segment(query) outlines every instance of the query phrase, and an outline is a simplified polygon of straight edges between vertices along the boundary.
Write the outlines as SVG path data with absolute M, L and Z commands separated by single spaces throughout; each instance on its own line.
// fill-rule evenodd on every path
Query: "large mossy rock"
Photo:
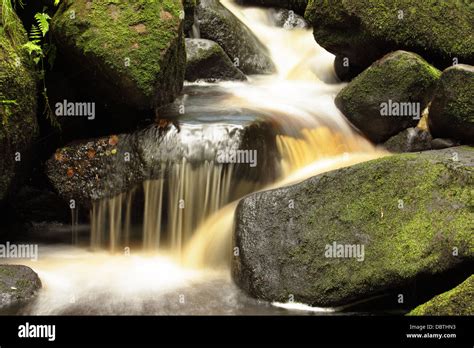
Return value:
M 245 76 L 239 69 L 235 67 L 230 59 L 219 45 L 211 40 L 199 39 L 186 39 L 186 48 L 187 58 L 186 73 L 185 77 L 187 81 L 206 80 L 210 81 L 223 80 L 246 80 Z
M 183 6 L 181 1 L 168 0 L 150 1 L 141 0 L 137 1 L 127 0 L 113 1 L 65 0 L 52 20 L 52 31 L 62 57 L 68 59 L 72 70 L 79 71 L 90 83 L 89 88 L 93 96 L 106 98 L 109 102 L 121 104 L 137 109 L 150 109 L 172 101 L 181 90 L 184 78 L 185 66 L 185 54 L 183 34 Z
M 431 316 L 435 315 L 448 316 L 456 315 L 470 316 L 474 315 L 474 275 L 471 275 L 467 280 L 453 289 L 437 296 L 425 303 L 417 307 L 407 315 L 418 316 L 426 315 Z
M 353 125 L 372 141 L 376 143 L 383 142 L 407 128 L 416 126 L 424 109 L 430 101 L 434 87 L 441 73 L 416 54 L 403 51 L 397 51 L 387 55 L 372 65 L 345 87 L 336 97 L 336 104 Z M 398 107 L 399 116 L 395 116 L 397 111 L 394 107 Z M 418 116 L 413 112 L 418 108 Z
M 20 265 L 0 265 L 0 309 L 16 305 L 22 304 L 34 298 L 41 286 L 41 282 L 37 274 L 29 267 Z
M 275 67 L 266 48 L 250 30 L 250 29 L 237 18 L 217 0 L 200 0 L 199 4 L 196 9 L 196 14 L 201 38 L 211 40 L 217 42 L 224 50 L 231 59 L 244 74 L 267 74 L 275 72 Z
M 438 84 L 430 107 L 428 120 L 430 132 L 436 137 L 451 138 L 470 144 L 474 143 L 474 67 L 466 65 L 457 65 L 444 71 Z
M 258 6 L 276 8 L 286 9 L 291 10 L 300 15 L 304 15 L 308 2 L 308 0 L 237 0 L 238 3 L 243 5 L 250 6 Z
M 449 277 L 451 270 L 469 269 L 474 259 L 474 243 L 472 224 L 474 217 L 474 149 L 470 147 L 458 147 L 450 149 L 386 157 L 319 175 L 292 186 L 252 194 L 241 200 L 236 211 L 233 246 L 239 249 L 239 256 L 233 258 L 232 273 L 237 284 L 249 294 L 265 300 L 286 302 L 290 299 L 317 306 L 337 306 L 347 304 L 395 289 L 404 293 L 410 283 L 419 279 Z M 328 244 L 364 246 L 363 257 L 327 257 Z
M 431 63 L 442 69 L 453 64 L 456 58 L 459 63 L 474 64 L 474 4 L 467 1 L 432 1 L 428 3 L 417 0 L 382 0 L 378 1 L 366 0 L 310 0 L 305 15 L 306 19 L 313 25 L 315 38 L 318 43 L 332 53 L 349 59 L 349 65 L 353 71 L 361 71 L 388 52 L 400 49 L 416 52 L 421 55 Z
M 21 47 L 27 40 L 26 34 L 18 18 L 13 17 L 11 27 L 7 29 L 0 25 L 0 202 L 2 202 L 11 191 L 26 168 L 31 147 L 38 133 L 38 126 L 36 117 L 37 103 L 37 96 L 36 73 L 33 65 L 25 50 Z

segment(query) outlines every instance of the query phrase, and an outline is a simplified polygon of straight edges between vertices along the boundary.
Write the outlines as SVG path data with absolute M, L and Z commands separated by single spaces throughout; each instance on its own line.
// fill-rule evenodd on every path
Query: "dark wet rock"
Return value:
M 50 182 L 63 200 L 74 199 L 87 207 L 92 200 L 115 196 L 134 188 L 145 180 L 166 177 L 170 166 L 181 165 L 184 161 L 193 166 L 201 166 L 206 163 L 228 167 L 230 163 L 219 163 L 219 155 L 231 151 L 242 150 L 257 151 L 256 166 L 251 166 L 247 163 L 234 164 L 232 179 L 233 187 L 236 191 L 239 183 L 251 187 L 257 183 L 261 185 L 275 179 L 279 173 L 277 149 L 273 125 L 257 115 L 242 114 L 242 110 L 223 110 L 215 91 L 211 89 L 208 96 L 202 96 L 207 88 L 199 87 L 199 94 L 195 98 L 193 87 L 187 87 L 187 93 L 172 104 L 160 110 L 160 120 L 155 124 L 129 134 L 114 135 L 107 137 L 72 143 L 60 149 L 47 161 L 46 172 Z M 203 98 L 215 98 L 215 109 L 201 105 L 199 101 Z M 183 105 L 186 112 L 179 119 L 175 118 Z
M 258 6 L 284 9 L 291 10 L 300 15 L 304 15 L 306 7 L 308 3 L 308 0 L 237 0 L 238 3 L 243 5 L 250 6 Z
M 388 151 L 397 153 L 410 152 L 415 152 L 422 151 L 431 150 L 432 146 L 431 142 L 432 138 L 429 132 L 416 127 L 414 128 L 409 128 L 392 137 L 384 143 L 384 146 Z
M 275 71 L 275 67 L 266 48 L 243 23 L 239 20 L 217 0 L 201 0 L 196 9 L 196 16 L 201 38 L 211 40 L 216 42 L 222 47 L 233 63 L 238 63 L 237 67 L 245 74 L 268 74 Z
M 184 10 L 185 14 L 184 25 L 184 33 L 186 34 L 190 32 L 194 23 L 195 15 L 196 0 L 184 0 L 183 3 Z
M 205 81 L 228 80 L 246 80 L 245 76 L 239 69 L 235 67 L 230 59 L 218 44 L 210 40 L 200 39 L 186 39 L 186 48 L 187 58 L 186 73 L 185 77 L 187 81 L 205 80 Z
M 36 92 L 37 78 L 33 63 L 21 45 L 27 41 L 27 36 L 18 18 L 12 16 L 13 23 L 8 31 L 0 25 L 0 202 L 2 204 L 15 187 L 19 185 L 28 170 L 30 164 L 32 147 L 39 131 L 36 116 L 37 107 Z
M 431 141 L 431 147 L 434 149 L 441 149 L 457 146 L 461 145 L 459 143 L 451 139 L 437 138 L 436 138 Z
M 451 138 L 469 144 L 474 143 L 474 67 L 466 65 L 457 65 L 445 70 L 442 74 L 436 89 L 433 100 L 430 107 L 428 120 L 430 131 L 434 137 L 447 138 Z
M 474 275 L 472 275 L 461 284 L 451 290 L 448 291 L 435 297 L 429 301 L 417 307 L 409 313 L 409 315 L 416 316 L 428 315 L 429 316 L 470 316 L 474 315 Z
M 53 186 L 62 198 L 68 202 L 72 199 L 79 203 L 87 204 L 91 200 L 95 200 L 107 196 L 113 196 L 132 188 L 140 183 L 145 177 L 144 170 L 134 136 L 123 134 L 100 138 L 82 142 L 72 143 L 65 147 L 58 149 L 54 155 L 46 164 L 46 173 Z
M 474 185 L 474 147 L 458 147 L 444 150 L 395 155 L 322 174 L 291 186 L 251 194 L 241 200 L 236 211 L 233 246 L 238 248 L 239 256 L 233 258 L 232 275 L 237 284 L 252 296 L 270 301 L 286 302 L 292 300 L 317 306 L 340 306 L 396 289 L 398 293 L 406 294 L 410 285 L 420 279 L 429 280 L 438 279 L 443 285 L 455 269 L 471 270 L 474 254 L 472 234 L 473 204 L 471 192 Z M 334 257 L 329 247 L 335 244 L 354 246 L 353 254 L 346 253 L 344 257 Z
M 352 124 L 360 130 L 367 138 L 376 143 L 383 142 L 407 128 L 416 126 L 430 100 L 434 86 L 440 75 L 439 71 L 430 65 L 418 55 L 403 51 L 398 51 L 387 55 L 367 69 L 344 88 L 336 97 L 336 104 Z
M 172 101 L 181 91 L 185 69 L 185 54 L 183 34 L 183 7 L 181 1 L 139 2 L 129 0 L 118 3 L 98 2 L 83 0 L 63 1 L 52 22 L 52 33 L 63 58 L 74 65 L 88 87 L 91 95 L 100 100 L 104 99 L 111 104 L 124 105 L 138 110 L 151 109 Z M 70 19 L 73 12 L 74 18 Z
M 407 0 L 403 1 L 383 0 L 375 2 L 368 0 L 336 0 L 332 1 L 320 0 L 310 0 L 305 13 L 305 18 L 313 25 L 316 42 L 337 56 L 349 58 L 350 64 L 350 69 L 355 71 L 347 76 L 354 76 L 357 71 L 361 71 L 389 52 L 401 49 L 418 53 L 437 67 L 443 69 L 451 65 L 455 62 L 474 65 L 474 12 L 471 5 L 464 1 L 445 1 L 433 3 L 428 6 L 424 3 L 417 0 Z
M 20 265 L 0 265 L 0 309 L 4 309 L 4 308 L 25 303 L 34 298 L 41 287 L 41 282 L 38 276 L 31 268 Z

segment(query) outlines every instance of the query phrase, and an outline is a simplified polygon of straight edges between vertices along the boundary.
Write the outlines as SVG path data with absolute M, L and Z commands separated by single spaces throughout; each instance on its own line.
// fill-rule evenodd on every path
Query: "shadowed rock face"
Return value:
M 467 144 L 474 144 L 474 67 L 466 65 L 457 65 L 444 71 L 438 84 L 430 108 L 428 121 L 431 133 L 436 137 L 455 139 Z
M 20 265 L 0 265 L 0 309 L 2 309 L 14 305 L 21 304 L 33 298 L 41 287 L 41 282 L 37 274 L 29 267 Z
M 418 55 L 403 51 L 398 51 L 387 55 L 372 65 L 345 87 L 337 96 L 335 102 L 338 107 L 355 127 L 359 129 L 367 138 L 376 143 L 383 142 L 392 136 L 407 128 L 415 126 L 419 121 L 425 108 L 430 100 L 436 82 L 439 78 L 440 72 L 431 66 Z
M 339 62 L 344 57 L 349 59 L 350 70 L 356 73 L 363 70 L 386 53 L 400 49 L 411 51 L 419 54 L 439 68 L 444 68 L 453 64 L 456 58 L 457 63 L 474 64 L 474 12 L 471 3 L 464 1 L 452 1 L 432 2 L 428 5 L 417 0 L 383 0 L 379 1 L 361 0 L 356 1 L 348 0 L 310 0 L 304 16 L 314 26 L 314 35 L 317 42 L 332 53 L 340 57 Z M 354 77 L 353 73 L 346 73 L 346 77 Z
M 187 58 L 186 73 L 185 77 L 187 81 L 205 80 L 206 81 L 231 80 L 246 80 L 245 76 L 239 69 L 235 67 L 230 59 L 218 44 L 210 40 L 202 39 L 186 39 L 186 46 Z
M 409 128 L 392 137 L 383 144 L 386 149 L 391 152 L 399 153 L 408 152 L 416 152 L 420 151 L 431 150 L 432 148 L 431 141 L 432 143 L 432 138 L 429 132 L 416 127 L 414 128 Z
M 211 40 L 217 42 L 223 49 L 233 62 L 238 62 L 238 67 L 244 74 L 269 74 L 275 72 L 275 67 L 265 47 L 245 25 L 241 22 L 228 10 L 216 0 L 201 0 L 196 9 L 196 16 L 201 38 Z
M 291 295 L 297 301 L 317 306 L 339 306 L 395 289 L 406 290 L 410 283 L 422 277 L 433 279 L 444 275 L 448 279 L 451 271 L 460 268 L 468 270 L 474 259 L 472 229 L 474 150 L 468 147 L 458 147 L 445 150 L 391 156 L 319 175 L 296 185 L 252 194 L 241 200 L 236 213 L 233 246 L 239 248 L 239 256 L 233 258 L 232 275 L 237 284 L 252 296 L 271 301 L 288 301 Z M 327 254 L 327 247 L 334 244 L 364 247 L 363 255 L 345 252 L 341 255 Z

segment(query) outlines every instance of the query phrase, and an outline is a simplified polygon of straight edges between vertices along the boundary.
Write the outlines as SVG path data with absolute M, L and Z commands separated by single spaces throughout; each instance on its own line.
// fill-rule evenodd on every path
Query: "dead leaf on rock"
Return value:
M 108 144 L 109 142 L 109 145 L 113 146 L 117 144 L 119 140 L 118 136 L 116 135 L 112 135 L 109 139 Z

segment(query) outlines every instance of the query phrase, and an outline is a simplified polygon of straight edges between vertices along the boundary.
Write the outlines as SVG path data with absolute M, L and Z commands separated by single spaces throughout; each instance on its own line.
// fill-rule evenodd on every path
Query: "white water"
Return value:
M 116 218 L 128 212 L 121 204 L 129 201 L 125 193 L 122 197 L 98 203 L 93 225 L 96 230 L 93 238 L 100 238 L 103 219 L 112 219 L 108 222 L 113 248 L 119 254 L 74 247 L 40 247 L 40 259 L 37 263 L 26 262 L 39 274 L 44 286 L 37 301 L 25 312 L 37 314 L 75 313 L 86 314 L 235 314 L 282 313 L 280 309 L 273 309 L 267 304 L 250 299 L 239 291 L 232 282 L 226 267 L 230 245 L 234 210 L 237 202 L 227 203 L 225 199 L 218 200 L 218 206 L 214 205 L 197 229 L 185 232 L 190 241 L 182 253 L 183 235 L 177 232 L 180 224 L 193 225 L 192 218 L 180 217 L 171 211 L 173 226 L 169 227 L 180 252 L 130 250 L 130 256 L 120 255 L 124 245 L 120 241 L 127 236 L 127 226 L 119 226 L 123 220 Z M 334 98 L 343 85 L 337 84 L 332 66 L 334 57 L 316 44 L 310 30 L 298 29 L 290 31 L 274 27 L 265 10 L 241 9 L 226 0 L 224 4 L 266 44 L 278 69 L 277 74 L 270 76 L 252 76 L 249 82 L 222 82 L 215 87 L 227 95 L 217 107 L 214 100 L 201 99 L 200 103 L 224 109 L 234 107 L 255 110 L 277 125 L 281 133 L 277 140 L 282 160 L 281 164 L 283 176 L 275 183 L 266 188 L 277 187 L 300 181 L 319 173 L 379 157 L 383 154 L 355 133 L 334 104 Z M 159 247 L 161 229 L 162 181 L 146 182 L 144 244 Z M 218 186 L 210 191 L 191 191 L 192 209 L 201 210 L 200 202 L 210 195 L 228 195 L 229 187 Z M 190 190 L 182 186 L 186 176 L 176 178 L 175 192 Z M 191 184 L 194 176 L 186 179 Z M 291 306 L 278 304 L 287 309 Z M 104 209 L 112 210 L 104 214 Z

